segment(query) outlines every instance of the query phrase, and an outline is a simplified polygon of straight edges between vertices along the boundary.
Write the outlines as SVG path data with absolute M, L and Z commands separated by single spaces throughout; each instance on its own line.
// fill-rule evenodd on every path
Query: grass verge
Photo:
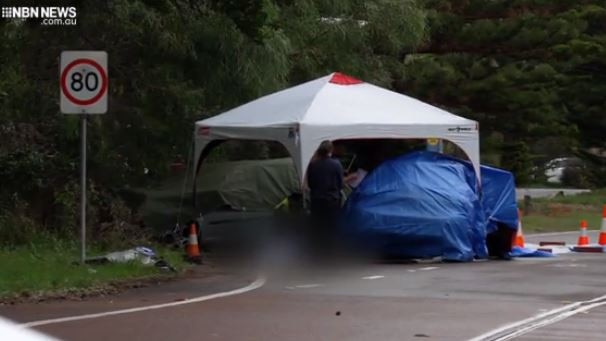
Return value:
M 167 278 L 174 277 L 176 273 L 167 273 L 153 266 L 147 266 L 137 262 L 131 262 L 119 264 L 85 265 L 73 264 L 78 260 L 79 250 L 76 244 L 50 238 L 43 241 L 32 242 L 27 246 L 0 248 L 0 298 L 41 296 L 50 295 L 60 292 L 66 293 L 73 292 L 84 294 L 89 290 L 94 291 L 109 286 L 113 283 L 163 277 Z M 160 247 L 152 247 L 156 253 L 177 269 L 177 274 L 183 271 L 187 265 L 183 260 L 180 252 Z M 91 255 L 105 254 L 99 250 L 90 250 Z
M 601 220 L 601 212 L 598 211 L 594 212 L 576 212 L 558 216 L 553 216 L 534 214 L 529 215 L 522 218 L 524 233 L 562 232 L 569 231 L 574 231 L 579 229 L 580 221 L 584 219 L 588 221 L 588 229 L 593 230 L 600 228 Z
M 587 220 L 589 229 L 600 229 L 602 218 L 602 208 L 606 203 L 606 189 L 601 189 L 590 192 L 572 196 L 560 196 L 549 199 L 533 199 L 531 209 L 528 215 L 523 216 L 522 220 L 525 233 L 555 232 L 566 231 L 573 231 L 578 229 L 581 220 Z

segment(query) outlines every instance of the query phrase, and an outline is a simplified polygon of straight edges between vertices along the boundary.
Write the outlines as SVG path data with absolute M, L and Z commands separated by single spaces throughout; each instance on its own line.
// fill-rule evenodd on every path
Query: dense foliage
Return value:
M 259 96 L 305 80 L 340 70 L 388 87 L 401 67 L 399 58 L 402 51 L 411 51 L 425 36 L 425 14 L 414 1 L 382 0 L 296 0 L 284 1 L 262 0 L 235 1 L 139 0 L 111 0 L 107 1 L 65 1 L 77 7 L 78 26 L 42 26 L 36 20 L 0 22 L 0 179 L 0 239 L 5 240 L 16 231 L 12 226 L 39 225 L 58 230 L 71 230 L 76 221 L 78 148 L 78 118 L 60 114 L 58 104 L 58 58 L 62 50 L 107 50 L 109 58 L 110 91 L 108 114 L 89 119 L 91 202 L 91 226 L 115 219 L 116 202 L 121 191 L 133 186 L 140 186 L 163 177 L 171 161 L 187 152 L 191 139 L 193 122 Z M 2 5 L 26 6 L 22 1 L 10 1 Z M 262 153 L 261 148 L 245 148 L 250 153 Z
M 519 182 L 526 183 L 532 178 L 532 161 L 539 165 L 552 158 L 577 154 L 592 148 L 606 148 L 604 133 L 606 129 L 606 98 L 603 94 L 606 89 L 606 4 L 602 1 L 554 0 L 427 0 L 427 6 L 431 38 L 413 54 L 405 56 L 405 81 L 398 85 L 398 90 L 410 92 L 432 103 L 441 105 L 461 114 L 481 122 L 483 161 L 514 170 Z M 604 178 L 595 176 L 595 182 Z
M 132 209 L 141 200 L 123 196 L 123 190 L 163 178 L 172 160 L 186 154 L 191 142 L 192 122 L 260 96 L 338 70 L 365 80 L 412 95 L 481 122 L 483 161 L 516 171 L 520 183 L 528 182 L 536 172 L 532 166 L 554 157 L 576 153 L 595 162 L 601 159 L 588 151 L 606 147 L 602 132 L 606 131 L 606 96 L 606 7 L 602 1 L 560 0 L 427 0 L 421 3 L 410 0 L 204 0 L 132 0 L 64 1 L 78 8 L 78 26 L 42 26 L 36 21 L 0 21 L 0 240 L 14 233 L 12 226 L 41 226 L 59 231 L 71 231 L 77 218 L 78 118 L 58 113 L 58 58 L 62 50 L 107 50 L 109 57 L 110 93 L 108 114 L 89 119 L 91 201 L 91 226 L 128 218 L 119 198 L 127 198 Z M 229 153 L 271 154 L 271 145 L 234 145 Z M 575 175 L 590 184 L 606 177 Z M 26 6 L 24 1 L 5 1 L 2 6 Z

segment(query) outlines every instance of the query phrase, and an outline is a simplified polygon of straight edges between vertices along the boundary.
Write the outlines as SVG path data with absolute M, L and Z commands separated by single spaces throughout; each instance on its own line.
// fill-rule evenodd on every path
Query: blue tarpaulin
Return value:
M 517 211 L 511 209 L 515 206 L 515 190 L 512 173 L 482 166 L 483 186 L 489 186 L 482 197 L 471 163 L 433 152 L 418 151 L 385 162 L 370 173 L 348 199 L 343 211 L 343 228 L 346 235 L 360 247 L 389 257 L 406 258 L 425 258 L 440 257 L 449 261 L 470 261 L 475 258 L 487 258 L 486 235 L 488 230 L 495 228 L 497 222 L 517 227 Z
M 498 222 L 511 229 L 517 229 L 518 225 L 518 212 L 515 189 L 515 180 L 513 174 L 507 171 L 486 166 L 481 166 L 482 196 L 482 203 L 487 216 L 487 224 L 486 229 L 487 233 L 495 232 Z
M 514 257 L 526 257 L 531 258 L 529 257 L 544 258 L 555 257 L 555 255 L 549 252 L 544 251 L 536 250 L 514 246 L 511 251 L 511 256 Z

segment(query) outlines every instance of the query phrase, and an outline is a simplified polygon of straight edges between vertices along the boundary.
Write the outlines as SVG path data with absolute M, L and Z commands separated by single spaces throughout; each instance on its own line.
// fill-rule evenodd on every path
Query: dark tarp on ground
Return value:
M 197 178 L 197 192 L 198 207 L 204 212 L 209 212 L 227 206 L 236 210 L 263 210 L 272 209 L 286 197 L 300 191 L 298 176 L 292 159 L 287 158 L 259 160 L 251 160 L 203 164 Z
M 411 153 L 385 162 L 372 172 L 349 198 L 344 211 L 342 232 L 359 246 L 369 251 L 376 252 L 388 257 L 407 258 L 426 258 L 439 257 L 452 261 L 469 261 L 475 258 L 485 258 L 487 254 L 486 239 L 487 233 L 496 231 L 498 223 L 513 228 L 517 227 L 517 211 L 513 175 L 505 170 L 482 166 L 482 196 L 477 187 L 473 169 L 468 162 L 433 152 L 420 151 Z

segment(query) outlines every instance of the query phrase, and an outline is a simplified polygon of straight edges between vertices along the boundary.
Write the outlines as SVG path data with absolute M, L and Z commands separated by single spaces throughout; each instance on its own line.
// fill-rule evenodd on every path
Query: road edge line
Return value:
M 58 318 L 43 320 L 29 322 L 18 325 L 24 327 L 31 327 L 75 321 L 89 319 L 118 315 L 144 311 L 160 309 L 177 306 L 195 303 L 231 296 L 242 294 L 262 287 L 266 282 L 266 276 L 259 276 L 255 281 L 244 287 L 229 291 L 206 295 L 190 299 L 186 299 L 182 301 L 165 303 L 138 307 L 124 309 L 104 312 L 80 315 Z

